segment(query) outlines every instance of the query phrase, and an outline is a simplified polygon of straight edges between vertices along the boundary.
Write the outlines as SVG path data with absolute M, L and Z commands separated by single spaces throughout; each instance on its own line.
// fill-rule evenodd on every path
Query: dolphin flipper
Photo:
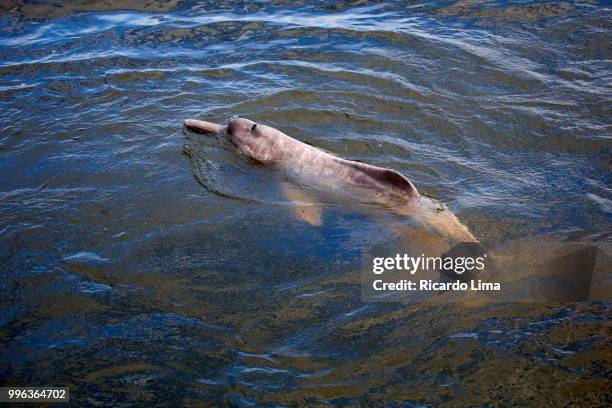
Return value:
M 322 210 L 320 205 L 318 205 L 315 197 L 307 192 L 299 189 L 299 187 L 288 182 L 281 183 L 281 189 L 284 195 L 292 204 L 292 211 L 295 216 L 313 226 L 322 226 Z

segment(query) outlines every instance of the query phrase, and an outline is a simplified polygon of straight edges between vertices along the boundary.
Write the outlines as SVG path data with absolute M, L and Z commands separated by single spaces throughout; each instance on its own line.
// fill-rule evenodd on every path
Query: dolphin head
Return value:
M 269 126 L 259 124 L 251 120 L 244 118 L 235 118 L 230 120 L 226 128 L 226 134 L 228 138 L 237 148 L 242 153 L 246 156 L 262 163 L 268 163 L 274 160 L 275 147 L 279 141 L 278 135 L 279 131 Z
M 259 124 L 251 120 L 244 118 L 232 118 L 226 127 L 215 123 L 194 119 L 188 119 L 184 122 L 186 127 L 197 132 L 223 134 L 225 134 L 228 140 L 246 157 L 265 164 L 269 164 L 279 160 L 282 154 L 278 148 L 282 143 L 284 134 L 278 130 L 269 126 Z
M 226 132 L 228 136 L 233 140 L 237 142 L 248 143 L 258 138 L 260 134 L 257 123 L 249 119 L 243 118 L 232 118 L 229 122 L 226 128 Z

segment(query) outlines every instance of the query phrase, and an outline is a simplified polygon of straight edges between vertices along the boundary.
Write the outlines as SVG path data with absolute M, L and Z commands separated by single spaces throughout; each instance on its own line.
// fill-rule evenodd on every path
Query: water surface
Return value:
M 414 305 L 361 302 L 358 267 L 367 250 L 390 238 L 384 226 L 344 206 L 325 209 L 323 227 L 313 227 L 294 218 L 288 207 L 279 204 L 263 169 L 251 169 L 214 140 L 185 132 L 181 120 L 192 117 L 222 122 L 237 114 L 274 126 L 301 140 L 344 157 L 398 170 L 410 178 L 419 190 L 445 203 L 482 242 L 492 245 L 510 239 L 546 237 L 599 241 L 609 240 L 612 205 L 610 154 L 611 11 L 605 2 L 508 2 L 504 1 L 410 2 L 177 2 L 35 2 L 8 1 L 0 6 L 0 254 L 2 268 L 0 308 L 0 383 L 15 385 L 71 385 L 71 400 L 79 405 L 148 402 L 164 404 L 263 405 L 382 405 L 401 406 L 547 404 L 603 405 L 610 394 L 610 309 L 607 303 Z M 193 157 L 205 157 L 213 167 L 204 171 L 193 166 Z M 191 158 L 183 153 L 186 147 L 196 149 Z

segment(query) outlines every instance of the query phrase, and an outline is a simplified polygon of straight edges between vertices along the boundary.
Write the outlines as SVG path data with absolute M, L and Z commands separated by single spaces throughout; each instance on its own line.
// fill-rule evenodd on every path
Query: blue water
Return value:
M 423 192 L 446 204 L 483 244 L 494 245 L 512 239 L 609 241 L 612 210 L 610 83 L 612 78 L 610 19 L 612 11 L 606 2 L 445 1 L 435 2 L 176 2 L 30 2 L 10 1 L 0 7 L 0 119 L 0 383 L 12 385 L 69 385 L 76 405 L 124 403 L 297 406 L 335 404 L 404 406 L 565 404 L 570 397 L 594 406 L 606 402 L 608 304 L 477 305 L 458 311 L 449 306 L 362 303 L 359 276 L 352 273 L 370 248 L 390 240 L 389 230 L 350 208 L 328 207 L 322 228 L 299 221 L 279 203 L 264 171 L 240 162 L 218 141 L 185 132 L 181 121 L 192 116 L 222 123 L 239 114 L 283 130 L 294 137 L 347 158 L 399 170 Z M 491 375 L 518 376 L 502 385 L 491 383 Z M 205 157 L 213 167 L 197 167 L 193 157 Z M 558 383 L 575 385 L 574 391 L 552 391 Z M 186 144 L 198 154 L 184 155 Z

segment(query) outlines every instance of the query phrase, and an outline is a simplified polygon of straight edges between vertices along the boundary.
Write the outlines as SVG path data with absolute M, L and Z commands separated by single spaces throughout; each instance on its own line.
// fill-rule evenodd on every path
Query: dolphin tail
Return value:
M 464 224 L 462 224 L 456 216 L 448 210 L 444 210 L 444 212 L 439 214 L 429 214 L 428 216 L 424 216 L 422 221 L 432 229 L 451 242 L 458 243 L 479 242 Z
M 184 121 L 184 125 L 191 130 L 200 132 L 213 133 L 222 133 L 225 131 L 225 127 L 221 125 L 210 122 L 200 120 L 192 119 L 188 119 Z

